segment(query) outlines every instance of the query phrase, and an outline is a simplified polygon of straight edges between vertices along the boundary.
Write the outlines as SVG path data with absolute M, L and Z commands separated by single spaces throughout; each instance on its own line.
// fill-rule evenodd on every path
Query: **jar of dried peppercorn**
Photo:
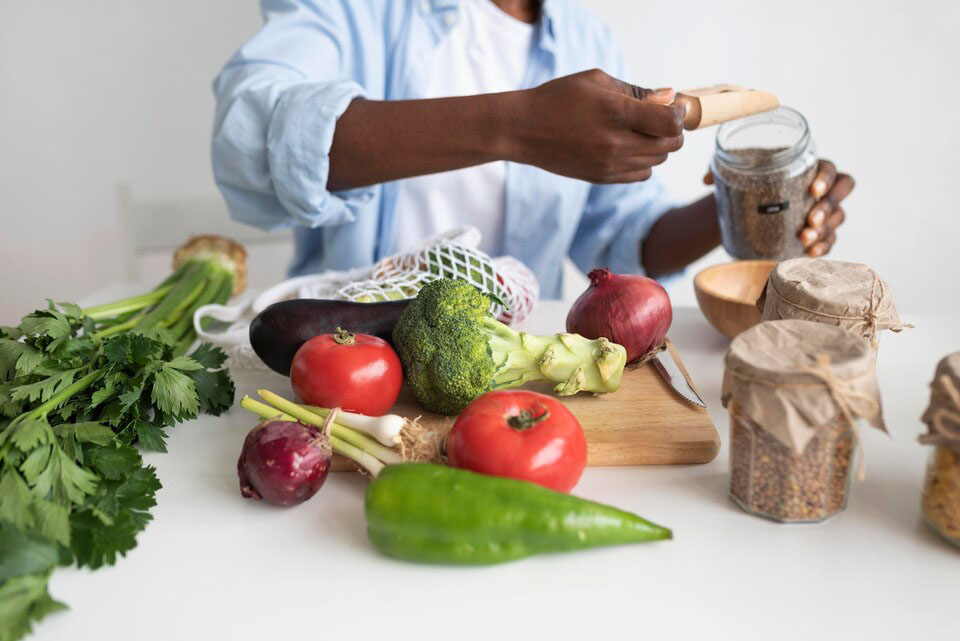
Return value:
M 928 433 L 920 437 L 920 442 L 936 446 L 928 466 L 922 498 L 922 505 L 925 521 L 950 543 L 960 546 L 960 352 L 948 356 L 939 363 L 931 388 L 931 401 L 922 419 L 928 426 Z
M 799 112 L 787 107 L 730 121 L 719 127 L 716 137 L 716 151 L 711 165 L 722 243 L 727 252 L 737 259 L 783 259 L 803 255 L 804 247 L 799 237 L 815 199 L 810 190 L 818 165 L 815 149 L 807 122 Z
M 731 416 L 731 497 L 748 512 L 786 522 L 818 522 L 845 509 L 850 479 L 859 444 L 858 427 L 861 418 L 883 430 L 879 393 L 874 368 L 874 351 L 858 335 L 840 327 L 799 320 L 762 321 L 734 339 L 725 358 L 723 401 Z

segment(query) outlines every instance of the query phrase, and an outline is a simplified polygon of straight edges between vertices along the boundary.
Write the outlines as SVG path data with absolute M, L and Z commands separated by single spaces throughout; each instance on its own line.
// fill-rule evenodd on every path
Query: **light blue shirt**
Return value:
M 330 148 L 336 121 L 355 97 L 392 100 L 421 98 L 427 86 L 431 55 L 458 18 L 458 0 L 261 0 L 265 24 L 228 62 L 214 83 L 217 105 L 212 151 L 214 176 L 234 219 L 268 230 L 293 226 L 295 249 L 290 275 L 368 265 L 393 252 L 397 181 L 335 193 L 327 190 Z M 507 162 L 503 253 L 521 259 L 538 277 L 544 298 L 558 298 L 562 291 L 562 258 L 568 254 L 584 272 L 603 265 L 618 273 L 642 273 L 639 247 L 652 225 L 671 206 L 657 177 L 644 182 L 622 185 L 594 185 L 521 164 Z M 554 78 L 596 67 L 623 79 L 624 64 L 608 27 L 571 0 L 545 0 L 523 86 L 534 87 Z

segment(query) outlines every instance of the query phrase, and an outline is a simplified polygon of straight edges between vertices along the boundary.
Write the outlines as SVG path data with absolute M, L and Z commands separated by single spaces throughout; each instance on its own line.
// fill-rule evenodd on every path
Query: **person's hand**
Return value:
M 807 215 L 807 227 L 800 232 L 800 239 L 808 254 L 813 257 L 819 257 L 829 252 L 836 240 L 836 229 L 845 221 L 845 213 L 840 204 L 849 194 L 855 186 L 855 181 L 849 174 L 838 173 L 834 164 L 828 160 L 820 159 L 816 176 L 810 187 L 810 192 L 818 200 Z
M 623 82 L 595 69 L 559 78 L 532 89 L 505 94 L 505 117 L 504 158 L 518 162 L 534 165 L 551 172 L 596 183 L 623 183 L 647 180 L 652 174 L 652 167 L 665 161 L 669 153 L 680 149 L 683 143 L 683 107 L 672 104 L 675 93 L 672 89 L 648 90 Z
M 806 253 L 812 257 L 820 257 L 829 252 L 836 240 L 836 229 L 845 221 L 845 212 L 840 206 L 841 201 L 851 192 L 855 185 L 855 181 L 849 174 L 838 173 L 834 164 L 830 160 L 820 159 L 817 173 L 809 189 L 816 201 L 807 216 L 807 225 L 799 234 Z M 713 174 L 709 171 L 704 177 L 704 184 L 713 185 Z

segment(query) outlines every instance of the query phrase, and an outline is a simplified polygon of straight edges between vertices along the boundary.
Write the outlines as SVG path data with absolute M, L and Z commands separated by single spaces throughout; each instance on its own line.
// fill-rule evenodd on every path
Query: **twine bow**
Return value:
M 884 286 L 883 282 L 879 277 L 875 277 L 873 281 L 870 300 L 870 306 L 863 318 L 868 328 L 868 332 L 864 334 L 864 338 L 869 338 L 874 349 L 877 349 L 879 337 L 879 319 L 880 315 L 878 309 L 884 298 Z M 886 314 L 889 310 L 889 304 L 884 311 Z
M 861 440 L 856 420 L 857 416 L 872 419 L 880 413 L 880 406 L 874 398 L 858 390 L 849 381 L 839 378 L 830 366 L 831 360 L 829 356 L 821 354 L 816 359 L 816 365 L 801 368 L 800 371 L 819 378 L 830 393 L 835 403 L 853 431 L 855 442 L 859 447 Z M 864 456 L 860 447 L 861 454 L 858 458 L 857 475 L 857 480 L 862 481 L 865 477 L 865 467 Z
M 949 376 L 945 374 L 939 377 L 931 384 L 932 396 L 932 404 L 937 404 L 929 419 L 930 433 L 919 437 L 920 442 L 925 444 L 946 445 L 960 450 L 960 392 Z
M 837 376 L 830 366 L 832 362 L 829 355 L 821 354 L 816 357 L 815 364 L 811 366 L 799 366 L 797 370 L 819 379 L 817 383 L 791 383 L 775 382 L 743 374 L 727 366 L 727 374 L 744 381 L 774 388 L 819 387 L 826 387 L 844 419 L 849 424 L 854 435 L 855 444 L 859 445 L 861 441 L 856 418 L 860 417 L 872 420 L 878 416 L 881 409 L 879 403 L 871 396 L 856 389 L 854 382 L 873 376 L 872 370 L 861 375 L 845 380 Z M 858 462 L 857 480 L 862 481 L 865 477 L 865 464 L 862 449 Z M 723 397 L 724 406 L 734 407 L 731 393 Z
M 891 312 L 892 300 L 887 299 L 884 282 L 879 276 L 875 276 L 872 285 L 870 299 L 870 306 L 864 314 L 851 316 L 834 314 L 810 308 L 795 302 L 784 296 L 777 288 L 772 278 L 770 284 L 780 300 L 794 307 L 811 314 L 843 321 L 862 321 L 865 326 L 862 336 L 870 340 L 872 348 L 877 349 L 881 321 Z M 897 332 L 914 326 L 908 323 L 889 323 L 886 327 Z
M 881 319 L 888 316 L 893 305 L 892 300 L 886 297 L 885 284 L 881 278 L 875 275 L 872 287 L 870 307 L 862 318 L 870 331 L 863 336 L 870 339 L 872 347 L 876 350 L 878 346 Z M 892 331 L 896 332 L 915 327 L 909 323 L 893 323 L 888 321 L 887 326 Z M 886 304 L 881 310 L 880 307 L 886 300 Z

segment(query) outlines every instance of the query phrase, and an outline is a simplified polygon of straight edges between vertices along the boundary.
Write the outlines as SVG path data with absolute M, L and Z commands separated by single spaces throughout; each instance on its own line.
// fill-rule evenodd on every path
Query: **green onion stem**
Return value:
M 350 444 L 331 434 L 330 439 L 333 450 L 342 455 L 352 460 L 367 470 L 372 477 L 376 478 L 385 465 L 382 461 L 378 459 L 374 456 Z
M 331 434 L 373 455 L 385 463 L 389 464 L 403 462 L 403 458 L 398 453 L 360 432 L 347 427 L 334 421 L 331 426 Z M 318 427 L 323 427 L 325 418 L 315 413 L 287 400 L 268 390 L 262 389 L 256 392 L 270 405 L 294 417 L 301 422 Z
M 342 438 L 342 432 L 339 436 L 333 434 L 335 428 L 339 427 L 344 430 L 353 431 L 333 423 L 331 427 L 331 444 L 334 451 L 352 460 L 360 465 L 375 477 L 384 466 L 384 463 L 372 454 L 348 442 Z M 248 396 L 244 396 L 240 403 L 241 407 L 264 419 L 278 419 L 290 421 L 299 421 L 296 417 L 253 399 Z

